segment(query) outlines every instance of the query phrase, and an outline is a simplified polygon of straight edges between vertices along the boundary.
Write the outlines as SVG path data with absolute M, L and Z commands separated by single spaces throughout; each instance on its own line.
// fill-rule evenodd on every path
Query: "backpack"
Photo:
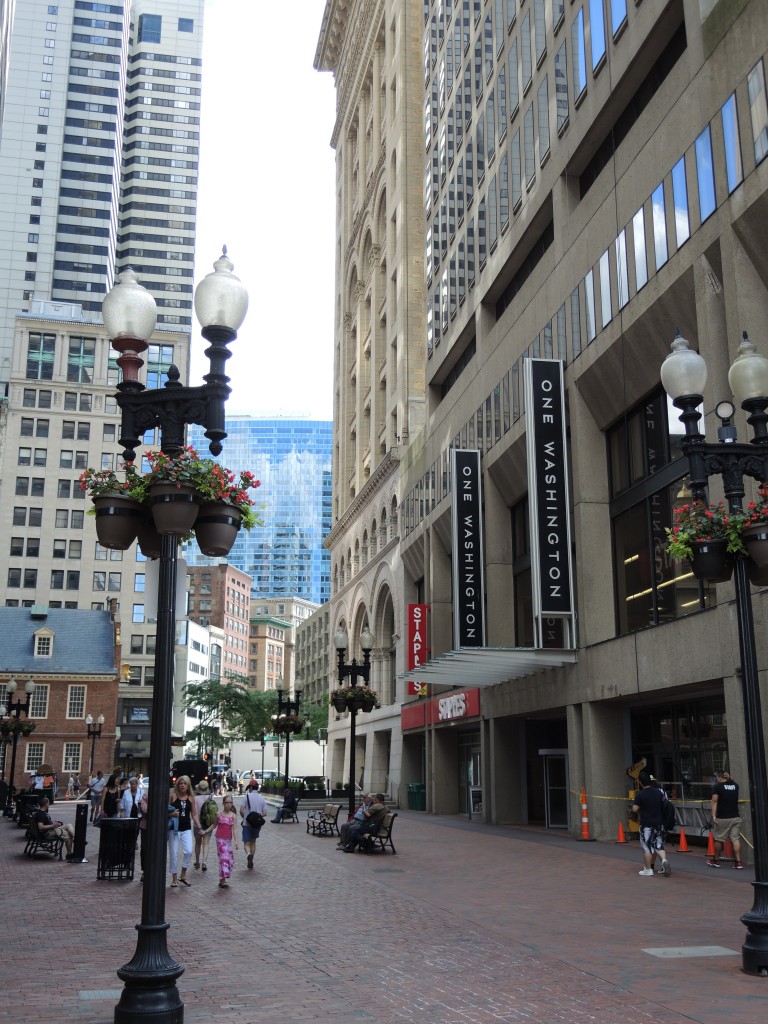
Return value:
M 676 816 L 675 807 L 665 795 L 662 798 L 662 821 L 664 832 L 672 832 L 676 825 Z
M 202 806 L 200 814 L 200 819 L 203 829 L 207 829 L 214 825 L 219 815 L 219 810 L 218 806 L 214 800 L 208 798 Z

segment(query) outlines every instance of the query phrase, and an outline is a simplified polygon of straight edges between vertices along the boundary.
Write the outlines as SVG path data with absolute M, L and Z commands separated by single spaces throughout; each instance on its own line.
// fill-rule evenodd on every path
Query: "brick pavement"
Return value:
M 367 1020 L 374 1024 L 583 1024 L 678 1024 L 727 1020 L 732 1024 L 762 1024 L 768 1016 L 768 980 L 744 976 L 740 970 L 743 929 L 738 917 L 752 904 L 751 871 L 706 870 L 702 850 L 672 855 L 673 878 L 640 878 L 638 845 L 582 844 L 557 834 L 400 812 L 394 834 L 398 855 L 351 856 L 336 852 L 335 841 L 308 836 L 303 825 L 267 825 L 257 845 L 256 871 L 245 871 L 242 849 L 230 890 L 219 890 L 215 866 L 205 874 L 191 869 L 192 889 L 168 890 L 169 949 L 186 970 L 178 984 L 185 1003 L 185 1023 L 258 1024 Z M 18 1024 L 54 1020 L 59 1024 L 111 1024 L 121 985 L 114 971 L 132 956 L 140 910 L 140 884 L 95 881 L 97 830 L 89 829 L 91 864 L 78 865 L 23 858 L 23 832 L 5 819 L 0 822 L 0 894 L 2 898 L 2 963 L 6 977 L 0 1006 L 0 1021 Z M 662 959 L 642 951 L 648 947 L 726 947 L 726 955 Z M 73 804 L 56 804 L 56 816 L 73 821 Z

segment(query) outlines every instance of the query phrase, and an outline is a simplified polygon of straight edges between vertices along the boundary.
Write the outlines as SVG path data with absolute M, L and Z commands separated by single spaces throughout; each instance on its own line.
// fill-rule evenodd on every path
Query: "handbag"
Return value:
M 261 828 L 265 823 L 265 818 L 258 811 L 252 811 L 246 816 L 245 820 L 248 826 L 252 828 Z

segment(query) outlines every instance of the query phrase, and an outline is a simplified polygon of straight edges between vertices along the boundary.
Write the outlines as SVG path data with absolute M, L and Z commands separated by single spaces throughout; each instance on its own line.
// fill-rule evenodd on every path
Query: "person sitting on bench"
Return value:
M 60 821 L 53 822 L 48 811 L 49 801 L 48 797 L 43 797 L 34 813 L 33 818 L 37 824 L 38 831 L 42 837 L 54 835 L 63 839 L 67 850 L 67 858 L 71 857 L 73 853 L 74 827 L 70 824 L 65 825 Z
M 363 808 L 363 820 L 349 830 L 347 843 L 342 847 L 343 851 L 351 854 L 358 847 L 363 836 L 367 834 L 375 834 L 379 829 L 387 813 L 384 794 L 376 793 L 373 801 Z
M 281 823 L 284 818 L 295 815 L 298 803 L 296 795 L 292 789 L 286 788 L 284 791 L 284 801 L 282 806 L 277 809 L 275 818 L 270 820 L 274 823 Z

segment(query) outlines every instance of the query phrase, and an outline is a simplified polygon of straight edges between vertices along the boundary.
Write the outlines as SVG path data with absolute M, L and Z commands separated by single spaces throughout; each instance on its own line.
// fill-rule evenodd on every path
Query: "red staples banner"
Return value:
M 407 667 L 409 671 L 417 669 L 427 660 L 426 619 L 428 606 L 424 604 L 408 604 L 407 609 Z M 426 695 L 426 684 L 409 680 L 407 684 L 407 694 L 422 696 Z

